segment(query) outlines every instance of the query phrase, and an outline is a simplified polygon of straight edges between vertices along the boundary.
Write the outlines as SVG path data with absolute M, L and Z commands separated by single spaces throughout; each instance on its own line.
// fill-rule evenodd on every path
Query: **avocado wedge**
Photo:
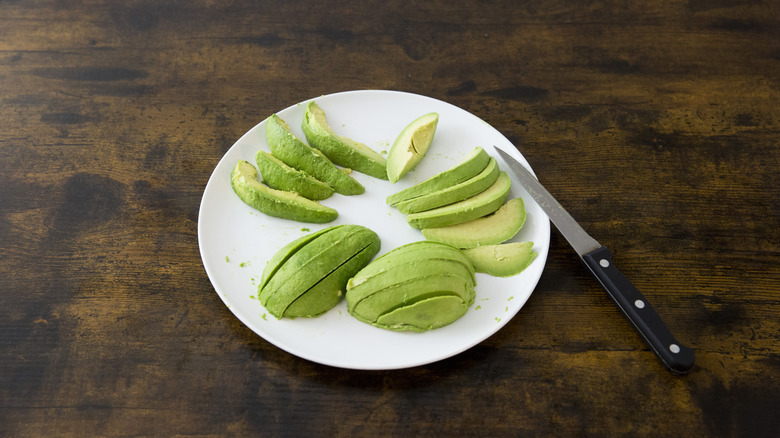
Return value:
M 497 210 L 505 201 L 511 187 L 511 180 L 505 172 L 501 171 L 495 182 L 483 192 L 459 202 L 434 209 L 408 215 L 407 222 L 414 228 L 421 229 L 447 226 L 469 221 L 489 214 Z
M 443 227 L 422 229 L 422 234 L 427 240 L 440 242 L 449 244 L 459 248 L 468 248 L 486 245 L 494 245 L 507 241 L 517 234 L 524 224 L 526 219 L 526 212 L 522 198 L 515 198 L 508 201 L 495 212 L 490 215 L 470 221 L 454 225 Z
M 312 100 L 306 108 L 301 127 L 310 146 L 318 149 L 334 163 L 380 179 L 387 179 L 386 159 L 382 156 L 364 144 L 336 134 L 327 123 L 325 112 Z
M 481 246 L 463 250 L 464 254 L 472 261 L 476 271 L 499 277 L 510 277 L 518 274 L 528 267 L 537 255 L 533 250 L 533 242 L 513 242 L 501 244 Z
M 458 202 L 482 192 L 494 183 L 498 177 L 499 173 L 499 169 L 496 160 L 491 157 L 488 164 L 482 172 L 467 180 L 453 186 L 435 192 L 398 203 L 395 207 L 402 213 L 407 214 L 430 210 L 434 208 Z
M 386 205 L 394 205 L 404 201 L 445 189 L 467 180 L 473 177 L 482 171 L 488 164 L 490 157 L 484 149 L 480 147 L 476 147 L 455 166 L 406 189 L 400 191 L 386 198 Z
M 315 200 L 321 200 L 330 197 L 334 191 L 332 187 L 312 177 L 301 171 L 288 166 L 270 153 L 261 150 L 257 152 L 255 159 L 262 178 L 262 182 L 268 186 L 275 189 L 287 191 L 293 191 L 308 199 Z
M 391 183 L 395 183 L 405 174 L 414 168 L 426 153 L 432 143 L 438 122 L 439 116 L 437 113 L 429 113 L 417 118 L 404 128 L 395 140 L 388 154 L 387 163 L 387 176 Z
M 300 140 L 291 132 L 288 124 L 275 114 L 267 118 L 266 133 L 267 141 L 273 155 L 289 166 L 298 169 L 331 186 L 338 193 L 345 195 L 353 195 L 365 193 L 365 189 L 360 183 L 339 168 L 317 149 L 312 148 Z
M 239 160 L 231 172 L 231 186 L 241 200 L 250 206 L 268 215 L 301 222 L 318 223 L 326 223 L 335 220 L 339 214 L 336 210 L 303 197 L 296 193 L 272 189 L 260 183 L 257 179 L 257 170 L 250 162 Z

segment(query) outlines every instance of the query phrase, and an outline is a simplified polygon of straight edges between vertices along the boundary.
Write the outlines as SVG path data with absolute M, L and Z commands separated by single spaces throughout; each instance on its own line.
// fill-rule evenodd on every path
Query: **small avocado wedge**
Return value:
M 294 254 L 301 248 L 319 236 L 341 226 L 339 225 L 315 232 L 307 234 L 287 244 L 276 252 L 267 263 L 262 273 L 260 282 L 258 286 L 259 290 L 263 289 L 266 284 L 279 268 L 283 264 Z
M 382 156 L 364 144 L 336 134 L 327 123 L 325 112 L 312 100 L 306 108 L 301 127 L 310 146 L 318 149 L 334 163 L 380 179 L 387 179 L 386 159 Z
M 404 128 L 395 140 L 388 154 L 387 163 L 387 176 L 391 183 L 395 183 L 405 174 L 415 167 L 425 154 L 429 148 L 433 140 L 439 118 L 438 113 L 429 113 L 417 118 Z
M 481 246 L 463 250 L 464 254 L 472 261 L 476 271 L 499 277 L 510 277 L 518 274 L 528 267 L 537 255 L 533 250 L 533 242 L 513 242 L 501 244 Z
M 501 171 L 495 182 L 483 192 L 459 202 L 440 207 L 434 209 L 408 215 L 407 222 L 414 228 L 421 229 L 448 226 L 476 219 L 494 212 L 503 205 L 509 193 L 511 186 L 511 180 L 505 172 Z
M 365 189 L 361 184 L 334 164 L 318 150 L 310 147 L 299 139 L 291 132 L 288 124 L 275 114 L 267 118 L 266 133 L 267 141 L 273 155 L 289 166 L 302 171 L 329 185 L 338 193 L 345 195 L 353 195 L 365 193 Z
M 387 197 L 385 202 L 389 205 L 394 205 L 404 201 L 445 189 L 467 180 L 473 177 L 482 171 L 489 163 L 490 157 L 484 149 L 480 147 L 476 147 L 455 166 L 447 170 L 433 176 L 417 184 Z
M 318 223 L 326 223 L 337 219 L 338 213 L 335 209 L 325 206 L 301 196 L 296 193 L 272 189 L 260 183 L 257 179 L 257 169 L 249 162 L 240 160 L 234 167 L 231 173 L 231 186 L 241 200 L 250 206 L 268 215 L 301 222 Z
M 311 290 L 314 295 L 293 308 L 293 316 L 313 316 L 329 310 L 325 307 L 334 305 L 346 289 L 347 280 L 368 263 L 378 251 L 380 243 L 377 235 L 369 229 L 358 225 L 341 225 L 320 233 L 301 246 L 289 256 L 285 255 L 278 257 L 284 260 L 267 281 L 258 288 L 258 300 L 276 318 L 284 317 L 288 308 Z M 286 246 L 280 252 L 289 253 L 291 249 Z
M 458 202 L 482 192 L 492 185 L 498 177 L 499 173 L 499 169 L 496 160 L 491 157 L 489 162 L 483 171 L 473 177 L 454 186 L 398 203 L 396 207 L 401 213 L 408 214 L 430 210 L 434 208 Z
M 522 198 L 515 198 L 508 201 L 495 212 L 487 216 L 451 226 L 423 229 L 422 234 L 427 240 L 440 242 L 449 244 L 459 248 L 470 248 L 485 245 L 494 245 L 507 241 L 517 234 L 524 224 L 526 219 L 526 212 Z
M 332 187 L 301 171 L 288 166 L 270 153 L 260 150 L 257 153 L 255 158 L 263 183 L 272 188 L 287 191 L 293 191 L 308 199 L 315 200 L 322 200 L 331 196 L 334 191 Z
M 347 282 L 346 302 L 348 312 L 358 320 L 388 330 L 421 332 L 438 328 L 453 322 L 462 316 L 474 301 L 476 280 L 472 277 L 473 267 L 464 255 L 465 264 L 449 259 L 451 251 L 460 251 L 448 245 L 435 242 L 422 241 L 394 249 L 367 265 Z M 371 266 L 381 261 L 379 269 Z M 440 258 L 447 252 L 446 258 Z

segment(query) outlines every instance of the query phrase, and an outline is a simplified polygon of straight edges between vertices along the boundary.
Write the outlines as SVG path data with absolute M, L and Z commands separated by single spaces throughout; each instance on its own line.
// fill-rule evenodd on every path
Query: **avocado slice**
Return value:
M 337 225 L 312 233 L 303 236 L 287 244 L 276 252 L 267 263 L 262 273 L 260 282 L 258 286 L 258 290 L 261 290 L 279 268 L 283 264 L 296 252 L 301 248 L 319 236 L 327 232 L 329 232 L 344 225 Z
M 257 152 L 255 159 L 262 178 L 262 182 L 268 186 L 275 189 L 287 191 L 293 191 L 308 199 L 315 200 L 322 200 L 331 196 L 334 191 L 332 187 L 301 171 L 288 166 L 270 153 L 261 150 Z
M 399 211 L 405 214 L 415 213 L 458 202 L 482 192 L 492 185 L 498 177 L 499 173 L 499 169 L 496 160 L 491 157 L 488 164 L 483 171 L 468 180 L 454 186 L 398 203 L 396 207 Z
M 482 147 L 476 147 L 455 166 L 406 189 L 400 191 L 386 198 L 386 204 L 392 205 L 421 196 L 454 186 L 473 177 L 482 171 L 488 164 L 490 157 Z
M 489 214 L 497 210 L 505 201 L 511 187 L 511 180 L 505 172 L 501 171 L 496 181 L 483 192 L 459 202 L 434 209 L 408 215 L 407 222 L 414 228 L 421 229 L 447 226 L 469 221 Z
M 530 265 L 538 253 L 533 251 L 533 242 L 513 242 L 501 244 L 481 246 L 463 250 L 464 254 L 471 260 L 477 272 L 485 273 L 491 275 L 499 277 L 507 277 L 517 275 Z
M 325 112 L 312 100 L 306 108 L 301 127 L 310 146 L 318 149 L 335 164 L 355 170 L 380 179 L 387 179 L 387 172 L 386 168 L 387 160 L 382 156 L 364 144 L 336 134 L 327 123 Z
M 301 222 L 318 223 L 326 223 L 335 220 L 338 215 L 336 210 L 303 197 L 296 193 L 272 189 L 260 183 L 257 179 L 257 169 L 247 161 L 239 160 L 231 172 L 231 186 L 241 200 L 250 206 L 268 215 Z
M 443 295 L 452 295 L 460 298 L 462 302 L 469 303 L 474 300 L 474 285 L 461 277 L 448 275 L 433 275 L 417 278 L 380 290 L 360 301 L 351 311 L 357 318 L 369 323 L 375 322 L 383 315 L 402 307 L 408 306 L 420 301 Z
M 404 128 L 395 140 L 388 154 L 387 163 L 387 176 L 391 183 L 395 183 L 405 174 L 415 167 L 425 154 L 432 143 L 438 122 L 439 116 L 437 113 L 428 113 L 417 118 Z
M 367 264 L 380 249 L 380 239 L 375 239 L 341 265 L 296 299 L 288 306 L 284 313 L 284 317 L 292 318 L 299 317 L 314 317 L 326 312 L 339 303 L 344 296 L 348 279 Z
M 334 229 L 317 237 L 290 256 L 263 287 L 259 290 L 258 297 L 262 305 L 276 318 L 282 318 L 287 308 L 297 299 L 318 283 L 340 267 L 365 248 L 375 245 L 379 238 L 374 232 L 364 227 L 356 225 L 345 225 Z
M 499 244 L 513 238 L 522 227 L 526 219 L 526 212 L 522 198 L 515 198 L 508 201 L 495 212 L 487 216 L 451 226 L 423 229 L 422 234 L 427 240 L 440 242 L 449 244 L 459 248 L 469 248 L 478 246 Z
M 289 166 L 298 169 L 331 186 L 338 193 L 345 195 L 353 195 L 365 193 L 365 189 L 360 183 L 339 168 L 318 150 L 310 147 L 295 136 L 290 130 L 289 125 L 275 114 L 267 118 L 266 133 L 267 141 L 273 155 Z
M 395 310 L 379 317 L 374 326 L 390 330 L 403 331 L 423 332 L 439 328 L 450 324 L 454 322 L 465 314 L 470 304 L 463 301 L 460 297 L 448 295 L 439 295 Z

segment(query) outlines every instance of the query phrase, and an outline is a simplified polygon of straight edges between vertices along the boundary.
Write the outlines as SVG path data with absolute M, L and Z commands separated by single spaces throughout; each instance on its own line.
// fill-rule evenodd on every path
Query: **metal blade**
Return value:
M 494 146 L 495 149 L 502 158 L 512 172 L 550 219 L 578 254 L 582 256 L 597 249 L 602 246 L 586 232 L 558 202 L 538 181 L 525 167 L 498 147 Z

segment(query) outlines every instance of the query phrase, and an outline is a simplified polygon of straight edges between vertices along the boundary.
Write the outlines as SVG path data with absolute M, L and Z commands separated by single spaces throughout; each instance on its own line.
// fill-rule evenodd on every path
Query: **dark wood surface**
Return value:
M 536 1 L 448 2 L 304 2 L 0 1 L 0 436 L 314 436 L 552 436 L 777 436 L 780 401 L 780 180 L 780 8 L 777 2 L 714 0 L 623 2 Z M 696 349 L 697 367 L 684 378 L 666 372 L 555 230 L 547 264 L 536 291 L 517 316 L 498 333 L 462 354 L 434 364 L 398 371 L 350 371 L 311 363 L 276 348 L 241 324 L 220 301 L 202 267 L 197 240 L 198 207 L 204 187 L 218 160 L 243 133 L 275 111 L 311 97 L 353 89 L 387 89 L 414 92 L 447 101 L 483 118 L 516 144 L 548 188 L 593 235 L 613 250 L 618 266 L 646 294 L 678 339 Z

